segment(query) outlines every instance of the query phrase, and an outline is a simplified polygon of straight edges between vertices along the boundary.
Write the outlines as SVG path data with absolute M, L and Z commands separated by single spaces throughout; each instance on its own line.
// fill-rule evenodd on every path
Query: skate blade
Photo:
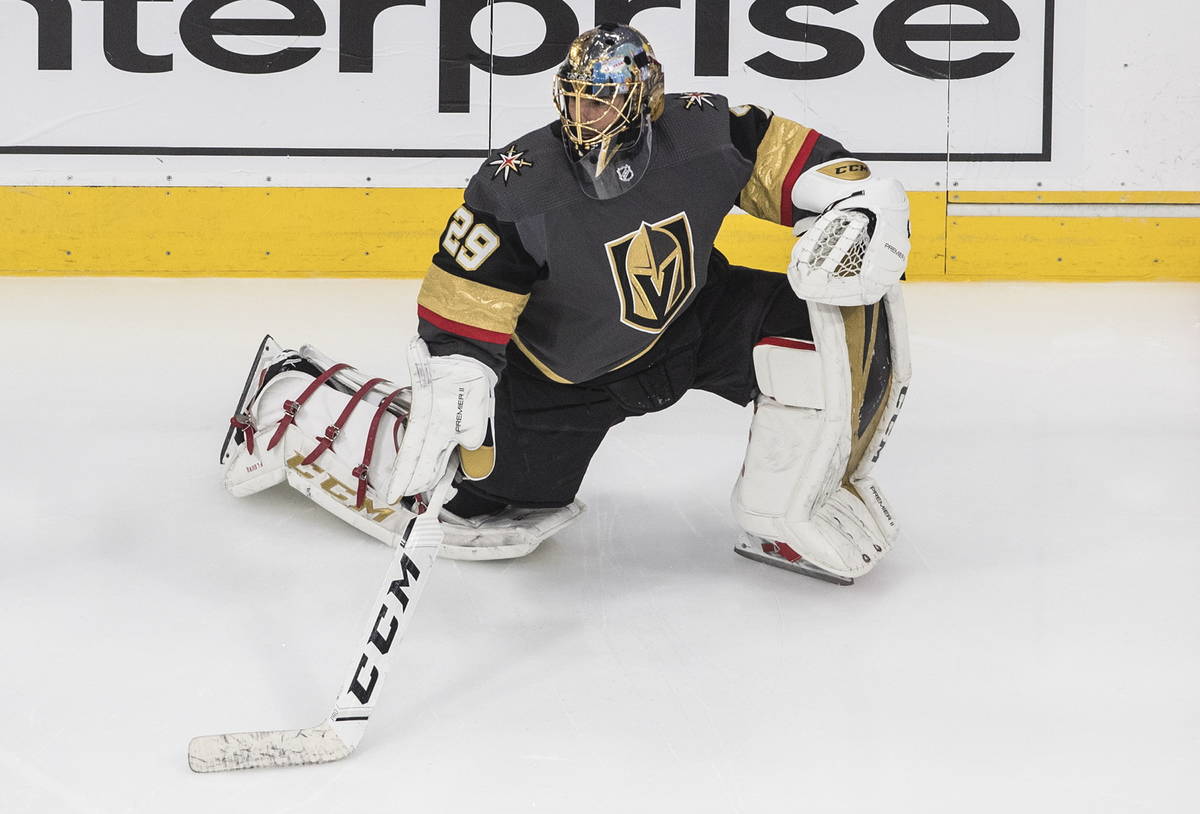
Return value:
M 797 573 L 825 582 L 841 586 L 854 585 L 854 579 L 840 576 L 800 560 L 790 562 L 781 558 L 738 546 L 734 548 L 735 553 L 754 561 Z
M 255 375 L 258 371 L 261 360 L 269 345 L 275 344 L 273 338 L 268 333 L 262 340 L 254 357 L 234 411 L 231 415 L 237 416 L 243 409 L 246 403 L 249 392 L 254 383 Z M 222 445 L 220 455 L 220 461 L 222 465 L 226 463 L 228 450 L 236 428 L 231 423 L 226 432 Z

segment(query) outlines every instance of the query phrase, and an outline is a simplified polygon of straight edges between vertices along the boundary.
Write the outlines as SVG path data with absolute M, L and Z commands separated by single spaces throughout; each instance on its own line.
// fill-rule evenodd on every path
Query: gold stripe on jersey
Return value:
M 513 342 L 516 346 L 539 371 L 549 379 L 556 382 L 564 384 L 573 384 L 574 382 L 559 375 L 552 370 L 533 353 L 522 341 L 519 336 L 514 333 L 511 338 Z
M 512 334 L 518 319 L 529 298 L 529 294 L 518 294 L 459 277 L 446 271 L 435 265 L 431 265 L 419 292 L 417 303 L 446 319 L 491 332 L 502 334 Z
M 641 351 L 636 354 L 625 361 L 608 370 L 611 372 L 618 370 L 630 364 L 639 359 L 652 349 L 663 335 L 660 333 Z
M 741 208 L 750 214 L 773 223 L 781 223 L 781 205 L 783 186 L 787 176 L 811 129 L 776 115 L 771 121 L 758 148 L 756 160 L 751 177 L 741 192 L 739 201 Z
M 533 353 L 514 332 L 512 342 L 540 372 L 552 381 L 565 384 L 573 384 L 576 383 L 556 373 Z M 639 359 L 652 349 L 663 335 L 659 334 L 643 349 L 628 359 L 609 369 L 605 373 L 617 371 Z

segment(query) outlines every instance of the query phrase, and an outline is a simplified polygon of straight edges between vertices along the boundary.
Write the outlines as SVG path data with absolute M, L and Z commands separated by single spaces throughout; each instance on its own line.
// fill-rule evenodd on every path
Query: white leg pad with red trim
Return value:
M 847 478 L 852 446 L 852 386 L 844 324 L 839 307 L 808 303 L 814 342 L 769 338 L 753 350 L 759 390 L 744 467 L 733 492 L 732 504 L 736 522 L 770 554 L 794 563 L 800 560 L 849 581 L 868 572 L 891 547 L 897 531 L 893 515 L 867 472 L 883 446 L 908 382 L 908 356 L 902 305 L 897 287 L 888 306 L 894 375 L 877 431 L 858 469 Z M 854 493 L 865 488 L 879 505 L 869 507 Z
M 324 372 L 319 378 L 300 370 L 284 370 L 266 381 L 234 420 L 241 440 L 226 462 L 225 483 L 228 492 L 242 498 L 286 481 L 321 507 L 368 534 L 392 546 L 414 515 L 403 503 L 388 505 L 383 495 L 404 435 L 404 420 L 383 405 L 386 400 L 407 415 L 411 391 L 377 379 L 369 379 L 352 368 L 337 364 L 312 346 L 303 346 L 297 354 L 271 346 L 275 355 L 262 360 L 261 369 L 251 377 L 263 378 L 266 368 L 291 354 L 308 361 Z M 532 552 L 545 539 L 573 522 L 585 508 L 577 501 L 566 507 L 551 509 L 510 508 L 482 518 L 463 519 L 443 510 L 443 556 L 453 559 L 487 560 L 520 557 Z M 372 439 L 368 456 L 367 439 Z
M 386 544 L 394 545 L 414 513 L 400 505 L 387 505 L 381 492 L 386 483 L 403 433 L 402 419 L 379 405 L 398 391 L 394 384 L 357 375 L 343 376 L 338 382 L 352 394 L 318 382 L 313 376 L 301 371 L 285 371 L 271 378 L 249 404 L 246 414 L 254 425 L 253 442 L 243 440 L 225 466 L 225 487 L 237 497 L 251 495 L 284 481 L 333 514 Z M 366 439 L 372 438 L 371 455 L 366 455 Z

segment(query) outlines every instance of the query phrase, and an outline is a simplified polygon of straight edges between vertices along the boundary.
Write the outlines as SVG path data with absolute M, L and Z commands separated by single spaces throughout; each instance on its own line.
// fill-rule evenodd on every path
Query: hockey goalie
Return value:
M 576 496 L 592 458 L 610 428 L 628 418 L 667 408 L 693 387 L 754 408 L 749 445 L 732 497 L 739 555 L 844 585 L 871 570 L 890 549 L 897 534 L 895 514 L 871 474 L 906 394 L 910 373 L 907 331 L 900 287 L 909 249 L 908 201 L 898 181 L 878 176 L 836 140 L 757 106 L 732 107 L 717 93 L 664 93 L 663 70 L 646 38 L 629 26 L 604 24 L 577 37 L 553 81 L 557 120 L 507 144 L 480 167 L 442 233 L 418 298 L 419 335 L 409 343 L 403 386 L 355 370 L 310 347 L 287 349 L 268 339 L 260 349 L 222 451 L 228 490 L 241 497 L 284 481 L 361 530 L 391 544 L 421 511 L 452 460 L 459 460 L 452 496 L 440 510 L 444 557 L 496 560 L 526 555 L 585 511 Z M 792 229 L 798 237 L 786 274 L 732 265 L 713 245 L 723 218 L 734 207 Z

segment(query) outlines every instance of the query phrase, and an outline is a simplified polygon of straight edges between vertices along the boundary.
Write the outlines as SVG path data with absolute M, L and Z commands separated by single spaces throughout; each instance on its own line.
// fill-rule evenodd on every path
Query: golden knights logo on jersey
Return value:
M 621 321 L 628 326 L 649 333 L 659 333 L 669 324 L 696 288 L 693 242 L 691 228 L 685 213 L 681 213 L 653 224 L 642 223 L 637 230 L 605 244 L 621 304 Z

